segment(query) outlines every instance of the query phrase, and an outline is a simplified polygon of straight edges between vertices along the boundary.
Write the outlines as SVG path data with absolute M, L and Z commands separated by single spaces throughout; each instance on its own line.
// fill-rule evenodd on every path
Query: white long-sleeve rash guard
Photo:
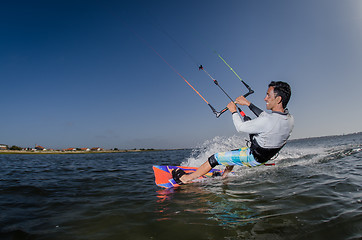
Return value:
M 244 132 L 250 134 L 255 134 L 254 138 L 261 148 L 279 148 L 283 146 L 286 142 L 290 135 L 294 126 L 294 119 L 292 115 L 291 116 L 287 110 L 285 113 L 278 112 L 274 112 L 270 113 L 263 112 L 256 118 L 252 120 L 244 122 L 241 118 L 239 114 L 233 114 L 232 117 L 235 127 L 238 132 Z

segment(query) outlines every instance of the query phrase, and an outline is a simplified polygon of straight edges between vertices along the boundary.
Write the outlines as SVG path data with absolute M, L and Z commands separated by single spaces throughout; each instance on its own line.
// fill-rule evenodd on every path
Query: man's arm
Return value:
M 264 111 L 254 105 L 243 96 L 238 96 L 240 97 L 236 98 L 235 102 L 236 104 L 248 106 L 251 111 L 257 116 L 258 116 Z
M 267 112 L 262 112 L 262 114 L 258 117 L 249 121 L 243 121 L 240 116 L 239 114 L 233 114 L 232 117 L 233 122 L 235 127 L 238 132 L 244 132 L 250 134 L 257 134 L 265 131 L 270 128 L 271 123 L 266 116 Z
M 251 103 L 250 102 L 249 109 L 257 116 L 258 116 L 264 111 L 262 110 L 256 106 Z
M 250 106 L 251 106 L 251 103 L 245 97 L 241 96 L 234 101 L 236 102 L 230 102 L 227 106 L 230 112 L 233 113 L 232 115 L 233 122 L 235 127 L 238 132 L 244 132 L 250 134 L 256 134 L 262 132 L 268 127 L 269 123 L 265 117 L 259 117 L 254 119 L 250 121 L 245 122 L 241 119 L 239 114 L 233 114 L 237 112 L 237 108 L 235 104 L 236 103 L 241 105 Z M 265 112 L 261 111 L 260 110 L 260 114 Z M 257 113 L 259 112 L 256 109 Z

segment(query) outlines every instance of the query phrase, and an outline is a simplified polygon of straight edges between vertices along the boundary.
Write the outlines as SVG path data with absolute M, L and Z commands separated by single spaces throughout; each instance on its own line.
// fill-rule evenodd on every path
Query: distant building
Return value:
M 90 151 L 90 149 L 88 148 L 80 148 L 81 151 Z
M 0 150 L 7 150 L 8 148 L 8 146 L 4 144 L 0 144 Z
M 37 145 L 35 146 L 35 150 L 41 151 L 45 151 L 46 149 L 44 147 Z
M 63 149 L 63 151 L 76 151 L 76 148 L 66 148 L 68 149 Z
M 91 151 L 103 151 L 103 149 L 98 147 L 93 147 L 95 148 L 91 148 Z

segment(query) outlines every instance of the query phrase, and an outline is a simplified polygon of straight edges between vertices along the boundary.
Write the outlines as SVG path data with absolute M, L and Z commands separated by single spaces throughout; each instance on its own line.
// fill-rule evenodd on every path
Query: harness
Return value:
M 254 137 L 254 134 L 250 134 L 250 140 L 251 144 L 250 149 L 256 161 L 260 163 L 265 163 L 278 153 L 285 144 L 279 148 L 264 148 L 260 146 L 257 142 Z

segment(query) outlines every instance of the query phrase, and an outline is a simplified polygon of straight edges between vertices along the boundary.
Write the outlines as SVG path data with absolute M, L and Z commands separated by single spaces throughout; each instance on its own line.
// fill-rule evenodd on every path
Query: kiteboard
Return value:
M 157 166 L 153 166 L 153 169 L 155 177 L 155 182 L 157 186 L 165 188 L 170 188 L 180 186 L 176 182 L 172 177 L 172 171 L 175 169 L 179 168 L 183 170 L 188 174 L 194 172 L 199 168 L 195 167 L 177 166 L 159 166 L 155 165 Z M 222 170 L 216 169 L 211 169 L 208 173 L 198 178 L 199 179 L 209 178 L 212 177 L 217 176 L 221 176 L 223 172 Z

